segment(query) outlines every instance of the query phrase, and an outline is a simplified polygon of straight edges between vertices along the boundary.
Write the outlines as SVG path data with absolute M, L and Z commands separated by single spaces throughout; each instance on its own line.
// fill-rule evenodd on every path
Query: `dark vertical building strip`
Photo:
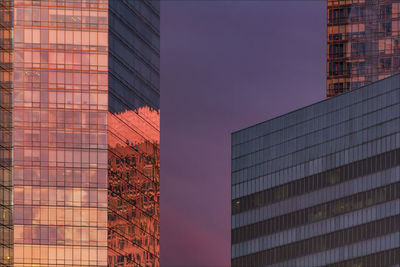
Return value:
M 160 106 L 160 20 L 159 1 L 151 1 L 109 0 L 109 79 L 108 146 L 108 262 L 108 266 L 159 266 L 159 192 Z
M 13 243 L 14 239 L 13 235 L 12 212 L 12 123 L 12 31 L 13 21 L 12 17 L 13 11 L 13 0 L 4 0 L 0 2 L 0 198 L 1 202 L 0 209 L 0 265 L 9 266 L 13 266 Z

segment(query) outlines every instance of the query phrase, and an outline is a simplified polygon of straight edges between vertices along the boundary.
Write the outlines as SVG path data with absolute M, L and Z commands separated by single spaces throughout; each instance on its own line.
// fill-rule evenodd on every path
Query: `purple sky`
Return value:
M 321 100 L 325 97 L 325 74 L 326 10 L 325 1 L 161 1 L 161 194 L 161 266 L 229 266 L 230 260 L 230 133 L 237 130 Z

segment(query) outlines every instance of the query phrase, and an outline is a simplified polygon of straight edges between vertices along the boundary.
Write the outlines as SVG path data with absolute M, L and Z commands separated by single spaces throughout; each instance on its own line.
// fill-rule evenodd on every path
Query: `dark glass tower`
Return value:
M 139 0 L 1 0 L 0 5 L 0 243 L 0 265 L 21 267 L 32 266 L 159 266 L 159 109 L 160 93 L 159 68 L 160 50 L 159 1 Z
M 109 83 L 108 142 L 108 182 L 108 266 L 159 266 L 159 171 L 160 83 L 160 1 L 109 0 Z
M 327 95 L 328 97 L 369 84 L 370 83 L 392 75 L 400 71 L 400 2 L 393 0 L 378 0 L 374 1 L 356 0 L 339 1 L 335 0 L 328 0 L 327 25 Z
M 400 260 L 400 75 L 395 75 L 369 85 L 306 107 L 236 132 L 232 134 L 232 219 L 231 224 L 232 266 L 399 266 Z

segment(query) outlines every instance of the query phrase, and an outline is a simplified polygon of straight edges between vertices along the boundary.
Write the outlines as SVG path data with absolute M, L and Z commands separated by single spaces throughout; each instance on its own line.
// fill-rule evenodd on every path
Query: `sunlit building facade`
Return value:
M 7 266 L 159 266 L 159 93 L 159 2 L 147 1 L 101 0 L 4 0 L 0 2 L 0 200 L 0 264 Z
M 328 97 L 348 91 L 392 75 L 400 71 L 400 2 L 396 0 L 378 0 L 374 1 L 360 0 L 327 0 L 327 95 Z
M 231 245 L 232 266 L 399 266 L 400 261 L 400 74 L 399 74 L 258 124 L 232 134 L 232 192 Z

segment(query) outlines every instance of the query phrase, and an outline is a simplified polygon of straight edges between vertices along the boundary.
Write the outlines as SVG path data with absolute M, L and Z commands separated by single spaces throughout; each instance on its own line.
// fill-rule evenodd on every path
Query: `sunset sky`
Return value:
M 326 24 L 326 1 L 161 1 L 161 167 L 161 266 L 228 266 L 230 262 L 230 133 L 237 130 L 318 101 L 325 98 Z

